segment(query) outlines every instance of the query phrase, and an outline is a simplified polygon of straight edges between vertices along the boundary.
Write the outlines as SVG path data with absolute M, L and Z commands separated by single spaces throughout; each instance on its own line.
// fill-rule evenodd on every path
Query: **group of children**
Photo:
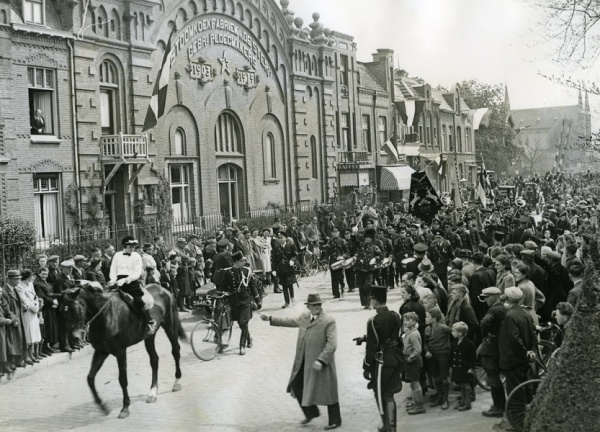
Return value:
M 474 342 L 467 338 L 468 326 L 463 322 L 456 322 L 450 328 L 444 324 L 444 317 L 439 307 L 435 306 L 427 310 L 424 342 L 418 330 L 418 315 L 414 312 L 409 312 L 403 315 L 404 331 L 404 380 L 411 383 L 412 397 L 407 404 L 407 412 L 412 415 L 426 413 L 423 400 L 423 392 L 420 381 L 423 364 L 422 352 L 424 343 L 425 358 L 428 364 L 428 371 L 435 384 L 437 393 L 430 406 L 435 407 L 440 406 L 444 410 L 449 408 L 448 396 L 449 392 L 449 378 L 460 387 L 461 395 L 455 409 L 461 411 L 470 410 L 471 406 L 476 358 L 476 348 Z M 453 369 L 450 377 L 450 368 Z

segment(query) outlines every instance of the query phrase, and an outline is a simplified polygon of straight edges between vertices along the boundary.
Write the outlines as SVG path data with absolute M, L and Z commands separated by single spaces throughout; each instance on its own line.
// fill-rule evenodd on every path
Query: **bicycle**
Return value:
M 200 359 L 204 361 L 209 361 L 213 359 L 217 353 L 223 353 L 224 348 L 228 347 L 232 336 L 233 324 L 231 317 L 230 307 L 225 300 L 229 295 L 228 292 L 210 296 L 212 301 L 212 311 L 209 318 L 204 318 L 195 325 L 191 333 L 190 342 L 194 354 Z

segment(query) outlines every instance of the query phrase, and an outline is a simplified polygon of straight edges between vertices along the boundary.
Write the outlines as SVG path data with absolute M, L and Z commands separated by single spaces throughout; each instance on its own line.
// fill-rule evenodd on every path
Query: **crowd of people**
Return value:
M 175 239 L 173 248 L 166 248 L 164 238 L 158 234 L 151 243 L 134 246 L 133 253 L 139 254 L 144 266 L 139 278 L 142 284 L 159 283 L 175 296 L 180 312 L 188 312 L 197 289 L 213 282 L 219 291 L 229 291 L 233 315 L 241 326 L 240 354 L 253 345 L 248 325 L 253 309 L 260 309 L 262 298 L 270 291 L 283 294 L 283 309 L 295 304 L 296 266 L 309 253 L 318 256 L 325 253 L 330 266 L 332 298 L 341 300 L 347 292 L 358 290 L 361 307 L 388 313 L 383 292 L 399 289 L 402 301 L 398 311 L 403 342 L 397 344 L 388 336 L 375 339 L 402 348 L 403 380 L 410 383 L 412 395 L 407 407 L 409 414 L 422 414 L 427 411 L 424 396 L 431 388 L 430 407 L 448 409 L 451 381 L 462 391 L 457 410 L 470 410 L 474 394 L 475 355 L 480 355 L 492 393 L 493 405 L 482 415 L 502 418 L 507 394 L 526 378 L 536 338 L 535 325 L 554 320 L 565 326 L 581 296 L 584 267 L 581 248 L 587 236 L 595 234 L 598 228 L 597 178 L 589 173 L 581 175 L 550 175 L 529 179 L 535 192 L 524 197 L 504 196 L 497 187 L 485 206 L 474 202 L 458 209 L 448 202 L 428 221 L 409 213 L 406 202 L 375 206 L 357 206 L 353 214 L 323 212 L 304 222 L 293 217 L 285 224 L 276 217 L 272 225 L 261 229 L 227 227 L 204 240 L 195 234 Z M 0 373 L 8 373 L 36 362 L 58 350 L 70 353 L 88 343 L 74 338 L 69 331 L 61 301 L 62 291 L 76 286 L 79 279 L 95 281 L 106 288 L 110 280 L 115 247 L 109 243 L 102 249 L 91 250 L 89 256 L 64 257 L 40 255 L 33 270 L 10 270 L 0 298 Z M 377 399 L 387 431 L 395 430 L 395 405 L 386 411 L 383 406 L 392 402 L 388 399 Z M 366 332 L 383 332 L 384 325 Z M 507 378 L 505 387 L 499 377 L 502 373 Z M 517 178 L 517 187 L 526 181 Z M 385 348 L 374 346 L 374 353 Z M 364 376 L 372 380 L 371 371 Z

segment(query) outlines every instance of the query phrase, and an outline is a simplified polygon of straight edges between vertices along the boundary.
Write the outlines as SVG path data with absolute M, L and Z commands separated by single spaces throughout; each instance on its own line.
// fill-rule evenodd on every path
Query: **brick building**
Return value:
M 175 219 L 184 222 L 198 215 L 219 213 L 228 218 L 244 217 L 270 204 L 286 206 L 302 202 L 325 202 L 343 195 L 358 186 L 377 188 L 377 166 L 388 164 L 387 155 L 378 150 L 395 129 L 392 80 L 393 51 L 379 49 L 369 64 L 356 62 L 356 44 L 351 36 L 324 28 L 316 13 L 308 26 L 289 9 L 289 1 L 257 0 L 222 0 L 162 1 L 158 0 L 73 2 L 64 0 L 0 0 L 0 42 L 6 55 L 0 56 L 0 180 L 2 211 L 7 208 L 35 222 L 38 236 L 46 238 L 60 236 L 73 226 L 73 217 L 88 215 L 95 199 L 104 202 L 104 212 L 113 226 L 133 223 L 143 201 L 143 213 L 150 217 L 157 212 L 155 199 L 170 199 Z M 169 40 L 172 48 L 168 54 L 170 71 L 165 113 L 156 126 L 142 133 L 148 106 Z M 42 132 L 31 133 L 37 107 L 41 109 L 46 125 Z M 157 197 L 153 189 L 164 177 L 169 184 L 170 196 Z

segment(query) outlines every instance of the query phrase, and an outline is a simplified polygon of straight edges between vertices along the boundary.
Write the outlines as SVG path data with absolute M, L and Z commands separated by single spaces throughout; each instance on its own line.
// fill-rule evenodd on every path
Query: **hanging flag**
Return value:
M 444 176 L 446 172 L 446 167 L 447 163 L 446 160 L 444 160 L 442 159 L 439 166 L 438 173 L 439 176 Z
M 485 210 L 486 207 L 487 209 L 487 199 L 485 191 L 482 184 L 481 179 L 478 183 L 477 191 L 477 195 L 479 198 Z
M 510 114 L 510 103 L 508 91 L 506 84 L 505 86 L 505 97 L 504 102 L 505 120 L 505 124 L 509 122 Z
M 152 128 L 157 124 L 158 120 L 164 113 L 165 109 L 168 86 L 170 76 L 171 58 L 171 43 L 172 37 L 175 31 L 175 26 L 170 34 L 163 58 L 161 66 L 157 76 L 155 85 L 146 116 L 142 132 Z
M 409 202 L 409 212 L 426 222 L 431 224 L 431 221 L 443 205 L 437 192 L 431 183 L 425 172 L 418 172 L 412 174 Z
M 491 111 L 487 108 L 481 108 L 477 109 L 473 109 L 469 110 L 468 117 L 472 124 L 474 130 L 478 130 L 482 126 L 488 127 L 491 115 Z
M 407 120 L 406 126 L 412 126 L 415 118 L 416 105 L 416 101 L 414 100 L 409 100 L 405 101 L 405 109 Z
M 382 149 L 387 153 L 390 158 L 394 157 L 394 162 L 392 163 L 397 163 L 399 159 L 399 155 L 397 150 L 395 144 L 393 144 L 392 140 L 395 136 L 391 136 L 382 146 Z

